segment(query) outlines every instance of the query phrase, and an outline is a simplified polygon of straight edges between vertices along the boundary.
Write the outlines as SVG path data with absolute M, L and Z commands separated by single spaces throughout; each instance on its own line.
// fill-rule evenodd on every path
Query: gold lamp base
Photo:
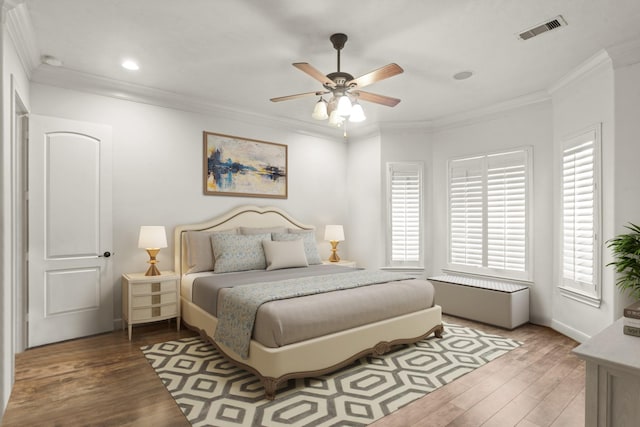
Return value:
M 329 261 L 332 262 L 338 262 L 340 261 L 340 257 L 337 254 L 337 248 L 339 241 L 330 241 L 332 247 L 331 250 L 331 254 L 329 258 Z
M 148 269 L 145 274 L 145 276 L 157 276 L 162 274 L 156 265 L 157 263 L 156 257 L 160 250 L 161 249 L 145 249 L 148 253 L 150 258 L 148 262 L 150 265 Z

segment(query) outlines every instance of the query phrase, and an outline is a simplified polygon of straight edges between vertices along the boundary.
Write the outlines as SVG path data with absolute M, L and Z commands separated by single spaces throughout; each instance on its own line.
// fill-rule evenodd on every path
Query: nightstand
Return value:
M 177 274 L 172 271 L 164 271 L 158 276 L 146 276 L 142 273 L 125 273 L 122 277 L 122 302 L 123 330 L 125 321 L 128 326 L 129 341 L 132 335 L 132 325 L 137 324 L 175 318 L 177 319 L 177 330 L 180 330 L 180 315 L 179 278 Z
M 323 264 L 328 265 L 338 265 L 347 267 L 356 268 L 356 261 L 344 260 L 341 259 L 341 260 L 337 262 L 333 262 L 326 260 L 322 261 Z

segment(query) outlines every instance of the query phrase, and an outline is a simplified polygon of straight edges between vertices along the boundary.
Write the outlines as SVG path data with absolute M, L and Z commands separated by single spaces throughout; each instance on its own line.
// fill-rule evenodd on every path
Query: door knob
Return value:
M 107 258 L 111 256 L 112 255 L 111 252 L 107 251 L 105 251 L 101 257 L 103 257 Z

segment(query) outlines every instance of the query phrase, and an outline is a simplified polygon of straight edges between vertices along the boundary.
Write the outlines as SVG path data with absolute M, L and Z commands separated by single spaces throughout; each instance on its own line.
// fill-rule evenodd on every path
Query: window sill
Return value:
M 560 286 L 558 288 L 561 294 L 565 297 L 579 302 L 596 308 L 600 308 L 601 302 L 601 298 L 586 294 L 577 290 L 566 287 Z

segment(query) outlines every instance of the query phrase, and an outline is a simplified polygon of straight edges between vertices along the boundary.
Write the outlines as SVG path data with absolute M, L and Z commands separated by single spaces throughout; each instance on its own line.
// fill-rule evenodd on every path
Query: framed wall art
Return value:
M 277 198 L 287 198 L 288 194 L 287 161 L 287 145 L 203 131 L 204 157 L 204 195 L 216 195 Z

